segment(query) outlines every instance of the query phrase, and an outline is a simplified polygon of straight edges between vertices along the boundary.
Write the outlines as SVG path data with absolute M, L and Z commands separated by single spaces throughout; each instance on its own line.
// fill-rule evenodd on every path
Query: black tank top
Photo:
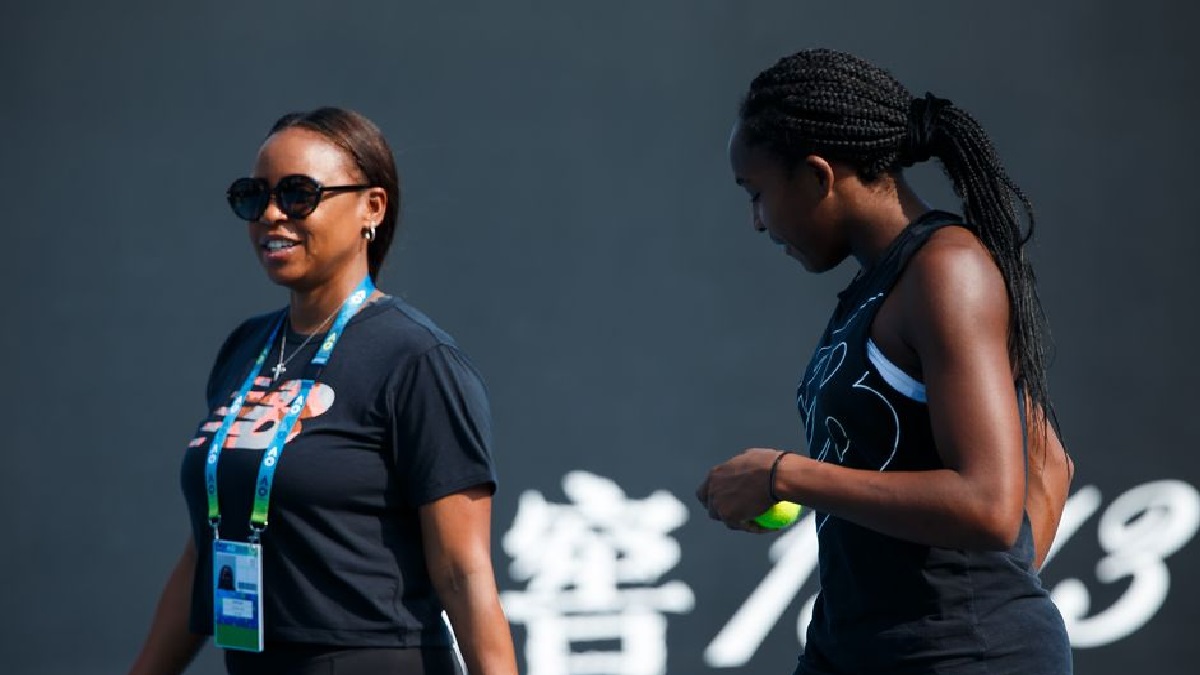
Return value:
M 1071 673 L 1070 649 L 1062 619 L 1031 567 L 1034 555 L 1031 527 L 1026 514 L 1015 546 L 1007 552 L 986 552 L 939 548 L 895 538 L 818 511 L 820 589 L 797 674 L 973 673 Z M 964 222 L 957 215 L 932 210 L 908 226 L 889 246 L 876 265 L 858 276 L 839 296 L 839 303 L 798 388 L 798 402 L 812 458 L 857 469 L 911 471 L 943 468 L 935 445 L 922 385 L 885 359 L 870 339 L 870 329 L 877 311 L 914 254 L 937 229 Z

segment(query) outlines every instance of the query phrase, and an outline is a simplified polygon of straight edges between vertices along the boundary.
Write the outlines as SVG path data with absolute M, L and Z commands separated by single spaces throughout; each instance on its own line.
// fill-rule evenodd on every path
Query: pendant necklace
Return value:
M 281 344 L 279 354 L 279 360 L 276 365 L 271 367 L 272 376 L 272 382 L 276 381 L 287 370 L 286 366 L 317 334 L 321 332 L 340 311 L 340 306 L 318 326 L 316 330 L 306 336 L 306 337 L 291 355 L 285 359 L 287 329 L 281 330 Z

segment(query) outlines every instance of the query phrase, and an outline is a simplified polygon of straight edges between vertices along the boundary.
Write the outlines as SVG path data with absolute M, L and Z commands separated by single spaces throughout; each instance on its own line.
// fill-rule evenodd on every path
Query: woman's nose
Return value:
M 273 194 L 269 196 L 265 210 L 259 220 L 266 224 L 272 223 L 287 219 L 285 212 L 279 207 L 279 199 L 277 195 Z

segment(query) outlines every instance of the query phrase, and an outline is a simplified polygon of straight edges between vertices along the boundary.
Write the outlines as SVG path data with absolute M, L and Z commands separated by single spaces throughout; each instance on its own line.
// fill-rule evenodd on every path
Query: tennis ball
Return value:
M 803 508 L 799 505 L 788 501 L 779 501 L 766 511 L 753 519 L 755 523 L 767 529 L 775 530 L 788 526 L 797 520 Z

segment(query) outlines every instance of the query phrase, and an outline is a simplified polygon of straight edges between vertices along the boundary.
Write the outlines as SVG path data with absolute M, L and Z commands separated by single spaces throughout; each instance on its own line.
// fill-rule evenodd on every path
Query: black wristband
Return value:
M 775 492 L 775 481 L 779 465 L 783 457 L 790 452 L 782 450 L 774 460 L 771 466 L 768 479 L 768 494 L 773 504 L 782 501 Z

